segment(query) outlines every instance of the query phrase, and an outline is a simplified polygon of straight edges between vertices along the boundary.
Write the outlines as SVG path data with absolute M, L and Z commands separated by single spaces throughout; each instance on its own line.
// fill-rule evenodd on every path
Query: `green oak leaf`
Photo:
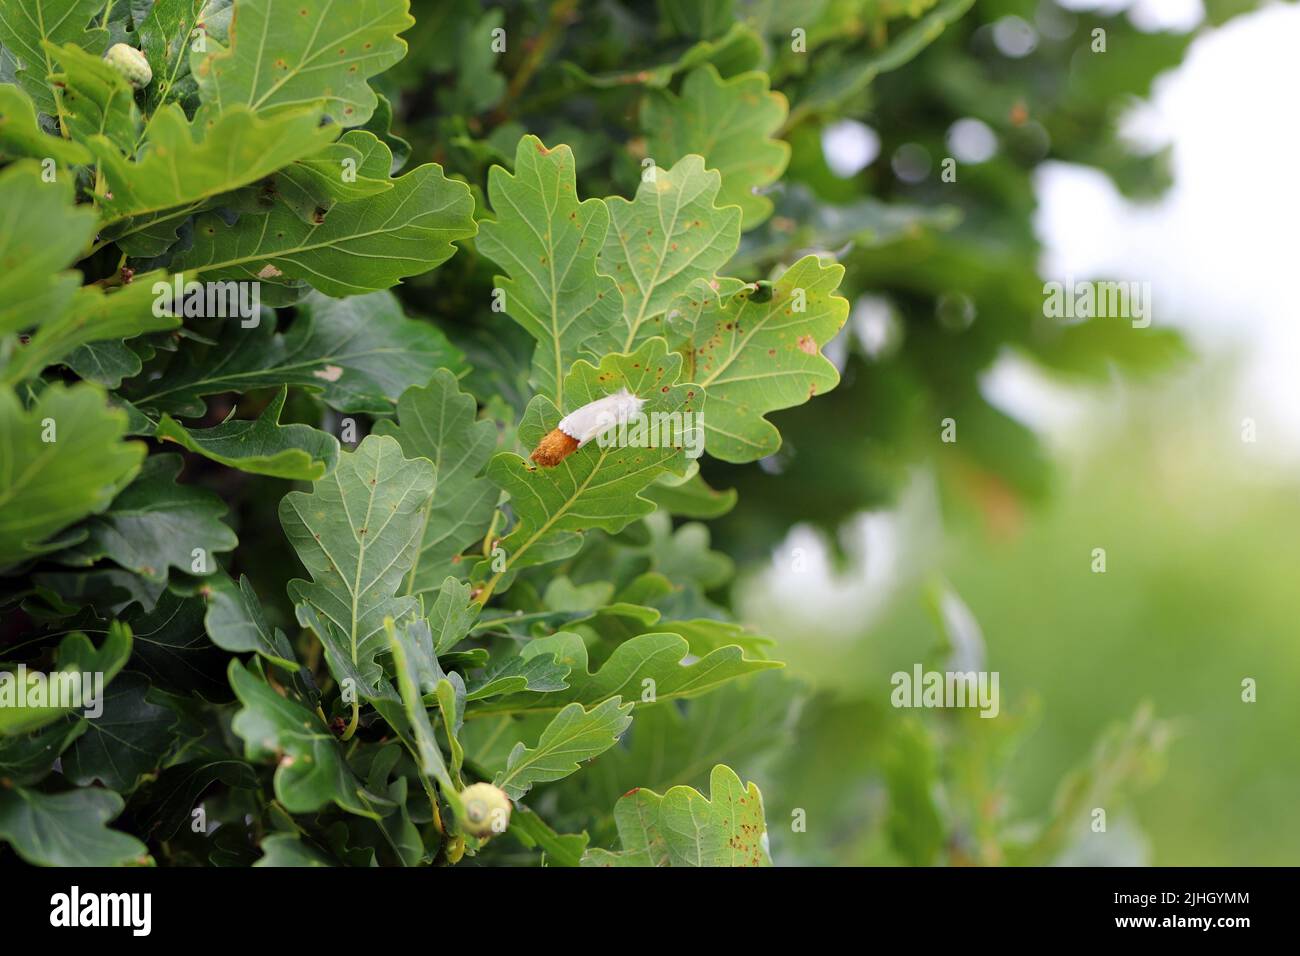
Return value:
M 402 642 L 405 655 L 403 667 L 407 667 L 420 696 L 427 697 L 433 694 L 439 681 L 443 680 L 446 676 L 435 653 L 433 636 L 428 621 L 416 617 L 404 622 L 397 632 Z
M 617 279 L 623 302 L 623 324 L 616 329 L 617 351 L 629 351 L 650 336 L 664 334 L 662 318 L 670 303 L 696 280 L 711 280 L 735 253 L 739 243 L 741 212 L 739 207 L 716 205 L 722 178 L 716 170 L 706 170 L 701 156 L 688 154 L 669 169 L 653 168 L 640 184 L 633 202 L 615 196 L 606 200 L 612 222 L 601 255 L 599 269 Z
M 79 257 L 95 232 L 95 217 L 91 208 L 74 205 L 73 177 L 65 173 L 51 183 L 44 182 L 40 165 L 34 161 L 22 161 L 0 171 L 0 279 L 0 339 L 59 317 L 68 310 L 81 282 L 78 272 L 64 270 Z M 0 350 L 0 371 L 4 364 L 4 353 Z
M 529 749 L 521 740 L 510 753 L 505 768 L 496 775 L 494 785 L 502 789 L 514 800 L 518 800 L 536 784 L 559 780 L 578 770 L 580 762 L 593 758 L 613 746 L 631 722 L 632 703 L 625 704 L 618 698 L 612 698 L 588 710 L 576 703 L 563 708 L 543 730 L 535 747 Z
M 416 629 L 409 626 L 398 628 L 389 616 L 383 620 L 383 628 L 392 658 L 398 688 L 406 717 L 412 729 L 421 770 L 428 777 L 438 782 L 444 794 L 455 794 L 458 788 L 454 785 L 435 737 L 433 727 L 423 700 L 414 660 L 422 656 L 427 658 L 431 650 L 427 628 Z M 422 640 L 423 648 L 415 645 Z
M 832 110 L 838 105 L 858 97 L 880 74 L 899 69 L 932 44 L 951 25 L 971 9 L 976 0 L 928 0 L 923 4 L 913 4 L 908 11 L 915 22 L 891 34 L 888 44 L 868 55 L 829 50 L 826 56 L 819 56 L 820 69 L 804 86 L 796 108 L 792 112 L 787 126 L 792 128 L 807 117 Z M 876 11 L 883 27 L 884 16 L 901 14 L 907 8 L 896 5 L 891 12 L 881 3 Z M 837 29 L 833 22 L 822 24 L 828 32 Z M 927 6 L 933 8 L 921 15 Z M 815 35 L 816 27 L 808 33 Z
M 153 80 L 144 91 L 145 101 L 151 113 L 170 100 L 175 100 L 196 88 L 190 72 L 190 51 L 198 35 L 196 31 L 203 22 L 203 14 L 209 0 L 154 0 L 138 29 L 140 47 L 151 65 Z
M 58 45 L 70 43 L 94 53 L 101 53 L 108 47 L 109 32 L 101 27 L 88 29 L 92 20 L 103 8 L 104 0 L 3 0 L 0 4 L 0 41 L 22 66 L 17 75 L 18 84 L 29 94 L 39 112 L 53 116 L 61 114 L 61 100 L 46 78 L 56 71 L 45 46 L 47 42 Z
M 448 739 L 451 759 L 450 772 L 454 781 L 460 786 L 461 780 L 461 771 L 464 759 L 464 751 L 459 739 L 459 734 L 463 724 L 466 690 L 464 683 L 459 674 L 454 672 L 437 682 L 434 694 L 443 721 L 445 733 Z
M 188 231 L 189 221 L 195 212 L 214 206 L 220 199 L 203 200 L 181 207 L 124 219 L 104 226 L 98 237 L 97 245 L 113 243 L 130 258 L 151 259 L 162 257 L 180 241 L 182 230 Z
M 413 822 L 408 797 L 410 781 L 404 777 L 397 777 L 388 786 L 385 792 L 387 799 L 395 808 L 374 824 L 383 835 L 384 843 L 398 864 L 409 867 L 417 866 L 429 861 L 429 855 L 425 849 L 420 831 Z M 363 821 L 352 821 L 355 825 L 349 828 L 356 832 L 366 825 Z M 418 802 L 423 805 L 425 798 L 421 797 Z
M 65 360 L 89 343 L 133 338 L 147 333 L 175 328 L 181 320 L 163 309 L 155 310 L 156 296 L 151 288 L 162 273 L 152 272 L 140 276 L 127 287 L 105 292 L 100 286 L 90 285 L 77 288 L 67 307 L 46 315 L 25 346 L 16 351 L 8 365 L 0 370 L 0 382 L 17 383 L 38 374 L 47 366 Z
M 565 71 L 584 85 L 597 89 L 615 89 L 632 84 L 640 84 L 653 89 L 661 89 L 668 86 L 676 76 L 708 62 L 718 65 L 721 71 L 729 76 L 759 67 L 766 56 L 766 42 L 749 23 L 733 22 L 725 33 L 713 40 L 700 40 L 684 51 L 674 61 L 644 69 L 591 74 L 575 63 L 566 61 L 559 64 Z
M 742 464 L 774 453 L 782 444 L 779 432 L 764 416 L 770 411 L 797 406 L 836 387 L 840 378 L 837 369 L 819 350 L 840 331 L 848 316 L 849 301 L 835 294 L 845 270 L 839 263 L 824 264 L 811 254 L 799 260 L 774 281 L 766 301 L 754 301 L 748 289 L 722 300 L 715 295 L 694 315 L 673 327 L 685 338 L 688 357 L 685 375 L 705 388 L 710 398 L 705 424 L 707 452 L 723 460 Z
M 531 377 L 536 390 L 560 407 L 567 407 L 564 377 L 572 363 L 618 325 L 622 307 L 616 282 L 597 270 L 597 258 L 606 240 L 610 214 L 604 202 L 596 198 L 578 201 L 573 152 L 563 144 L 550 150 L 531 134 L 518 141 L 513 175 L 498 165 L 489 170 L 488 196 L 497 219 L 482 221 L 476 247 L 508 273 L 493 280 L 504 295 L 504 311 L 536 340 Z
M 257 326 L 246 330 L 239 322 L 224 322 L 215 345 L 199 340 L 186 341 L 161 377 L 129 387 L 124 394 L 137 406 L 195 418 L 204 414 L 203 395 L 286 384 L 320 392 L 327 405 L 343 412 L 387 413 L 408 386 L 425 383 L 441 367 L 460 367 L 460 354 L 433 324 L 407 319 L 397 299 L 387 291 L 337 300 L 318 294 L 308 295 L 287 333 L 280 334 L 265 312 Z
M 463 723 L 458 735 L 466 753 L 466 758 L 489 780 L 505 767 L 510 754 L 520 739 L 539 737 L 553 715 L 535 715 L 523 721 L 505 714 L 489 719 Z
M 291 492 L 282 499 L 278 512 L 286 535 L 313 580 L 291 580 L 287 591 L 298 609 L 299 622 L 317 632 L 336 680 L 353 679 L 358 693 L 378 697 L 383 674 L 375 655 L 388 650 L 382 623 L 386 617 L 402 623 L 420 607 L 416 597 L 397 595 L 418 551 L 423 524 L 436 481 L 431 463 L 424 459 L 406 460 L 398 442 L 390 437 L 370 435 L 363 440 L 355 452 L 343 452 L 333 473 L 314 484 L 312 492 Z
M 366 81 L 403 58 L 407 44 L 396 36 L 413 25 L 406 0 L 239 0 L 225 48 L 210 40 L 208 53 L 193 53 L 190 64 L 204 105 L 200 115 L 221 113 L 241 104 L 257 112 L 273 112 L 322 100 L 330 114 L 344 126 L 365 125 L 375 110 L 378 100 Z
M 231 226 L 213 211 L 195 217 L 193 247 L 173 258 L 172 269 L 198 272 L 209 279 L 305 281 L 326 294 L 339 297 L 387 289 L 404 278 L 429 271 L 449 259 L 455 252 L 454 241 L 474 236 L 477 228 L 472 217 L 474 203 L 469 188 L 462 182 L 448 179 L 439 165 L 426 163 L 392 181 L 392 189 L 360 199 L 336 204 L 320 221 L 305 220 L 288 205 L 277 205 L 264 215 L 243 215 Z M 371 176 L 370 168 L 387 170 L 392 160 L 387 147 L 375 139 L 372 158 L 367 160 L 365 174 Z
M 175 729 L 181 718 L 176 711 L 149 700 L 147 695 L 151 685 L 147 679 L 132 672 L 118 676 L 105 691 L 102 714 L 92 719 L 82 719 L 88 728 L 62 758 L 63 775 L 79 786 L 88 786 L 98 781 L 110 789 L 121 792 L 133 792 L 142 777 L 156 773 L 176 740 Z
M 362 128 L 378 137 L 391 152 L 390 175 L 394 175 L 401 170 L 409 159 L 412 151 L 411 143 L 392 132 L 393 118 L 393 107 L 389 99 L 381 93 L 377 93 L 378 104 L 371 118 Z
M 144 844 L 125 833 L 107 828 L 106 823 L 120 815 L 124 805 L 122 798 L 111 790 L 89 788 L 54 794 L 14 787 L 8 789 L 0 788 L 0 841 L 8 842 L 19 856 L 30 864 L 48 866 L 93 867 L 117 866 L 148 862 L 148 850 Z
M 708 526 L 697 522 L 684 523 L 675 527 L 660 515 L 647 520 L 652 539 L 648 548 L 653 570 L 667 578 L 678 588 L 698 587 L 702 591 L 714 590 L 726 584 L 734 575 L 734 563 L 728 554 L 710 549 L 711 534 Z
M 634 602 L 614 599 L 614 584 L 610 581 L 596 581 L 583 585 L 574 585 L 567 576 L 557 575 L 548 582 L 542 597 L 545 613 L 552 616 L 544 622 L 550 629 L 557 629 L 569 625 L 590 624 L 599 631 L 598 623 L 617 620 L 626 622 L 627 627 L 635 628 L 627 637 L 642 633 L 659 620 L 661 615 L 657 610 Z
M 263 855 L 251 865 L 255 867 L 286 867 L 299 868 L 332 867 L 338 865 L 325 854 L 302 840 L 296 834 L 276 833 L 264 838 L 260 845 Z
M 131 85 L 116 69 L 99 55 L 90 53 L 73 43 L 60 46 L 46 42 L 44 48 L 47 55 L 61 65 L 62 72 L 53 72 L 48 80 L 61 91 L 63 127 L 74 140 L 85 143 L 96 137 L 102 137 L 122 152 L 134 152 L 139 135 L 141 120 Z
M 723 648 L 734 646 L 741 648 L 746 654 L 758 659 L 766 660 L 774 641 L 770 638 L 755 634 L 745 629 L 743 625 L 711 618 L 660 621 L 656 626 L 658 630 L 678 635 L 687 640 L 692 656 L 702 656 Z
M 497 445 L 498 431 L 491 421 L 477 419 L 477 401 L 459 389 L 453 372 L 440 368 L 426 386 L 408 388 L 397 402 L 397 419 L 377 421 L 372 433 L 392 436 L 400 443 L 405 456 L 428 458 L 435 464 L 437 491 L 424 528 L 420 550 L 407 581 L 405 593 L 422 594 L 437 589 L 453 567 L 453 562 L 470 544 L 483 539 L 496 507 L 500 490 L 481 473 Z
M 938 743 L 929 731 L 913 718 L 900 722 L 882 754 L 882 775 L 887 794 L 887 816 L 883 822 L 890 846 L 906 866 L 930 866 L 938 864 L 944 853 L 946 837 L 945 809 L 939 804 L 943 775 Z
M 314 223 L 322 221 L 336 203 L 362 199 L 392 189 L 393 183 L 386 169 L 379 169 L 367 163 L 371 153 L 381 157 L 389 155 L 372 133 L 360 130 L 349 130 L 341 139 L 324 147 L 320 150 L 281 169 L 275 174 L 274 187 L 277 198 L 291 208 L 300 218 Z
M 237 585 L 225 575 L 215 575 L 209 581 L 209 588 L 206 594 L 207 606 L 204 625 L 213 643 L 219 647 L 232 653 L 256 652 L 271 662 L 290 670 L 296 670 L 298 665 L 287 637 L 280 628 L 270 628 L 258 597 L 246 575 L 241 575 Z
M 661 7 L 664 18 L 680 34 L 699 39 L 706 39 L 719 36 L 727 31 L 733 23 L 732 5 L 724 0 L 663 0 Z
M 665 336 L 672 347 L 680 350 L 690 343 L 683 337 L 692 331 L 702 312 L 715 305 L 718 300 L 724 301 L 747 288 L 747 284 L 740 279 L 719 276 L 709 280 L 697 279 L 693 281 L 671 301 L 667 314 Z
M 589 849 L 582 859 L 582 866 L 622 866 L 645 867 L 674 866 L 706 867 L 771 866 L 761 793 L 752 781 L 746 787 L 729 767 L 719 764 L 711 772 L 709 798 L 690 787 L 675 786 L 661 796 L 648 789 L 637 789 L 623 796 L 615 806 L 614 816 L 623 850 L 616 853 L 601 849 Z
M 704 390 L 692 384 L 677 384 L 682 356 L 667 351 L 664 341 L 654 337 L 631 354 L 605 355 L 598 368 L 585 361 L 577 362 L 565 380 L 570 410 L 624 388 L 645 400 L 642 415 L 668 414 L 684 426 L 677 444 L 658 447 L 603 447 L 593 440 L 553 468 L 541 468 L 512 453 L 497 454 L 488 466 L 488 476 L 508 493 L 519 523 L 500 545 L 505 550 L 506 572 L 497 572 L 494 582 L 507 572 L 574 553 L 584 531 L 598 528 L 614 533 L 653 510 L 654 504 L 638 494 L 662 473 L 682 474 L 687 466 L 686 450 L 704 407 Z M 536 396 L 530 404 L 518 429 L 520 441 L 531 447 L 557 424 L 562 414 L 545 396 Z
M 27 412 L 13 391 L 0 386 L 0 570 L 64 546 L 68 540 L 50 541 L 51 535 L 109 506 L 115 495 L 137 474 L 146 451 L 143 443 L 122 441 L 128 426 L 125 412 L 109 407 L 100 389 L 84 383 L 68 387 L 57 383 L 47 386 Z
M 487 111 L 498 103 L 507 89 L 507 78 L 498 67 L 501 57 L 494 47 L 494 33 L 505 25 L 505 11 L 500 7 L 485 7 L 482 16 L 475 19 L 465 17 L 456 37 L 451 43 L 457 61 L 454 67 L 455 89 L 447 91 L 446 99 L 439 99 L 447 112 L 459 115 L 474 115 Z
M 660 791 L 676 785 L 704 786 L 715 764 L 757 761 L 795 746 L 796 733 L 806 694 L 801 682 L 776 670 L 746 680 L 731 682 L 685 704 L 670 702 L 637 708 L 634 726 L 619 745 L 606 753 L 582 776 L 580 793 L 572 797 L 583 806 L 608 806 L 634 787 L 641 786 Z
M 59 553 L 56 559 L 65 564 L 88 566 L 101 558 L 109 558 L 120 566 L 155 581 L 167 580 L 169 568 L 201 576 L 216 572 L 215 554 L 232 550 L 239 542 L 234 532 L 220 520 L 228 508 L 219 496 L 205 489 L 175 482 L 184 462 L 180 455 L 160 454 L 147 457 L 136 479 L 115 498 L 108 509 L 83 523 L 86 539 Z
M 578 834 L 558 834 L 538 815 L 525 806 L 518 804 L 513 812 L 508 832 L 526 847 L 543 851 L 545 865 L 568 867 L 578 867 L 590 840 L 585 831 Z
M 102 675 L 103 687 L 107 687 L 127 662 L 132 652 L 133 638 L 131 627 L 114 621 L 108 628 L 102 643 L 97 649 L 84 632 L 77 631 L 64 637 L 56 650 L 54 673 Z M 19 690 L 16 672 L 2 672 L 8 679 L 0 681 L 0 731 L 0 737 L 29 733 L 54 722 L 74 711 L 72 707 L 37 702 L 31 695 L 35 687 L 35 673 L 29 669 L 27 693 L 22 707 L 17 694 Z M 99 690 L 93 678 L 89 687 L 82 678 L 81 683 L 82 702 Z
M 207 0 L 203 11 L 203 26 L 208 37 L 213 38 L 224 45 L 229 43 L 230 28 L 235 12 L 234 6 L 235 0 Z
M 51 157 L 63 164 L 86 164 L 91 158 L 89 152 L 79 143 L 46 133 L 40 128 L 31 98 L 20 87 L 0 83 L 0 155 L 41 159 Z
M 254 761 L 273 759 L 278 763 L 273 782 L 275 795 L 290 813 L 311 813 L 331 802 L 352 813 L 378 819 L 372 800 L 348 764 L 338 742 L 315 712 L 280 694 L 237 660 L 231 660 L 228 669 L 229 682 L 242 706 L 233 718 L 230 729 L 245 742 L 245 757 Z
M 101 614 L 112 615 L 122 612 L 134 601 L 151 608 L 167 585 L 163 582 L 152 582 L 127 571 L 107 565 L 88 571 L 35 572 L 32 577 L 39 587 L 75 607 L 88 607 Z
M 287 395 L 287 387 L 282 387 L 256 420 L 230 418 L 218 425 L 202 429 L 188 429 L 169 415 L 164 413 L 155 430 L 156 437 L 176 443 L 213 461 L 246 472 L 294 480 L 316 481 L 334 467 L 339 451 L 339 443 L 333 436 L 304 424 L 279 425 L 279 420 Z
M 501 698 L 468 713 L 467 718 L 505 712 L 524 713 L 554 711 L 572 702 L 590 706 L 617 697 L 651 703 L 695 697 L 746 674 L 783 666 L 779 662 L 746 658 L 743 647 L 735 645 L 720 646 L 705 652 L 678 633 L 651 633 L 638 635 L 619 645 L 595 673 L 589 673 L 587 649 L 579 634 L 562 632 L 532 640 L 522 648 L 519 658 L 527 664 L 540 658 L 568 670 L 566 689 Z M 477 699 L 471 684 L 469 700 Z
M 82 378 L 109 388 L 118 388 L 125 379 L 133 377 L 142 371 L 143 364 L 141 354 L 125 342 L 116 340 L 83 344 L 64 356 L 62 363 Z
M 679 517 L 706 520 L 720 517 L 730 512 L 737 504 L 738 494 L 734 488 L 723 491 L 711 488 L 698 472 L 698 463 L 693 463 L 686 478 L 670 475 L 663 476 L 646 490 L 645 496 L 654 501 L 658 509 Z
M 180 595 L 169 589 L 163 591 L 152 609 L 127 617 L 134 637 L 132 665 L 148 676 L 155 686 L 179 694 L 197 693 L 207 700 L 217 702 L 229 701 L 230 689 L 223 677 L 222 669 L 228 657 L 209 637 L 205 628 L 205 604 L 201 597 Z
M 82 720 L 58 722 L 48 725 L 32 733 L 14 736 L 0 736 L 0 776 L 19 786 L 31 785 L 39 782 L 49 775 L 60 756 L 87 728 L 89 722 Z
M 471 589 L 469 585 L 450 576 L 444 579 L 429 614 L 429 625 L 431 629 L 434 653 L 440 655 L 447 653 L 459 644 L 470 632 L 482 606 L 470 600 Z
M 790 157 L 790 145 L 770 137 L 783 125 L 789 106 L 783 93 L 769 91 L 768 75 L 760 72 L 745 73 L 724 81 L 713 64 L 706 64 L 687 75 L 679 97 L 667 90 L 652 91 L 642 105 L 641 124 L 647 135 L 647 153 L 660 167 L 672 165 L 690 153 L 702 155 L 708 168 L 719 170 L 723 181 L 718 203 L 742 207 L 744 230 L 756 226 L 770 216 L 774 205 L 766 196 L 756 194 L 756 190 L 771 184 L 783 173 Z
M 522 652 L 501 662 L 467 685 L 466 701 L 469 702 L 524 692 L 541 693 L 563 691 L 572 665 L 553 654 L 531 652 L 536 640 L 525 645 Z
M 193 823 L 192 811 L 204 804 L 205 796 L 217 783 L 229 788 L 254 791 L 260 786 L 254 768 L 235 756 L 208 754 L 189 762 L 170 767 L 149 787 L 148 794 L 150 804 L 142 823 L 146 832 L 161 840 L 172 840 L 183 826 L 187 828 Z
M 318 151 L 337 137 L 338 127 L 321 123 L 319 111 L 299 108 L 267 119 L 244 108 L 222 113 L 207 130 L 189 122 L 179 104 L 169 104 L 153 114 L 144 133 L 144 148 L 135 160 L 113 136 L 92 136 L 84 141 L 100 164 L 108 191 L 97 198 L 107 224 L 182 206 L 197 206 L 206 200 L 257 181 L 294 162 Z

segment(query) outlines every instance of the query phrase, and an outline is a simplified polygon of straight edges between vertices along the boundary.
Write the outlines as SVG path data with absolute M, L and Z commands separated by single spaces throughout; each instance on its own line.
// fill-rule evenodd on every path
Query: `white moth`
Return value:
M 531 456 L 532 461 L 543 467 L 554 467 L 583 445 L 613 429 L 625 424 L 639 413 L 645 402 L 625 388 L 586 404 L 563 418 L 555 429 L 542 438 Z
M 625 424 L 639 413 L 645 402 L 624 388 L 619 391 L 586 404 L 563 418 L 557 426 L 559 430 L 578 441 L 579 447 L 615 427 Z

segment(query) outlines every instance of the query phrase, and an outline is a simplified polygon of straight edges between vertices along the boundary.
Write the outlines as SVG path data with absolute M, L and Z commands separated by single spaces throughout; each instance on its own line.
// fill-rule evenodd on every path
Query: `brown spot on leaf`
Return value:
M 339 380 L 343 371 L 342 367 L 335 365 L 326 365 L 326 366 L 313 372 L 313 376 L 329 382 L 335 382 Z

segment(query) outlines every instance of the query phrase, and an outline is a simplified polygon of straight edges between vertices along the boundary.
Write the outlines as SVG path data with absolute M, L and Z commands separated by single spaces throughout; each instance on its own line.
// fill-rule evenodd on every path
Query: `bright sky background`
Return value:
M 1180 68 L 1160 78 L 1150 102 L 1136 106 L 1127 125 L 1136 141 L 1173 145 L 1174 187 L 1157 205 L 1129 205 L 1104 176 L 1092 170 L 1055 163 L 1043 166 L 1037 181 L 1040 203 L 1037 228 L 1047 248 L 1042 270 L 1048 278 L 1120 277 L 1152 282 L 1154 324 L 1183 328 L 1203 355 L 1239 354 L 1243 375 L 1236 401 L 1241 414 L 1259 420 L 1262 440 L 1279 458 L 1300 458 L 1300 310 L 1293 295 L 1300 250 L 1300 103 L 1300 6 L 1275 4 L 1198 37 Z M 988 397 L 1024 421 L 1047 427 L 1071 417 L 1071 402 L 1018 361 L 1002 362 L 985 384 Z M 1143 0 L 1130 13 L 1142 26 L 1200 20 L 1200 0 Z M 1074 7 L 1126 7 L 1126 2 L 1075 2 Z
M 1279 459 L 1300 460 L 1300 317 L 1293 285 L 1300 273 L 1300 53 L 1300 7 L 1277 3 L 1198 37 L 1181 66 L 1160 78 L 1149 103 L 1136 104 L 1127 125 L 1136 141 L 1156 146 L 1172 143 L 1175 186 L 1157 204 L 1129 204 L 1100 172 L 1060 163 L 1044 165 L 1036 181 L 1040 206 L 1036 225 L 1046 248 L 1041 270 L 1047 278 L 1128 278 L 1152 283 L 1153 324 L 1183 329 L 1206 363 L 1228 354 L 1238 358 L 1241 374 L 1235 406 L 1221 423 L 1224 440 L 1241 448 L 1238 430 L 1242 416 L 1258 420 L 1262 450 Z M 891 589 L 934 554 L 942 535 L 933 485 L 922 477 L 893 511 L 855 517 L 844 529 L 846 547 L 862 556 L 859 565 L 843 575 L 834 573 L 823 542 L 808 528 L 796 527 L 774 554 L 771 567 L 742 586 L 738 597 L 747 620 L 770 620 L 792 605 L 801 608 L 799 630 L 829 640 L 853 640 L 867 620 L 887 602 Z M 986 398 L 1042 432 L 1055 444 L 1070 443 L 1078 433 L 1073 427 L 1108 402 L 1105 390 L 1084 392 L 1053 383 L 1028 361 L 1008 354 L 983 379 Z M 1201 0 L 1062 0 L 1075 9 L 1125 10 L 1140 29 L 1190 29 L 1203 19 Z M 846 123 L 829 132 L 824 145 L 849 175 L 878 158 L 878 137 L 859 123 Z M 805 573 L 789 574 L 795 553 Z

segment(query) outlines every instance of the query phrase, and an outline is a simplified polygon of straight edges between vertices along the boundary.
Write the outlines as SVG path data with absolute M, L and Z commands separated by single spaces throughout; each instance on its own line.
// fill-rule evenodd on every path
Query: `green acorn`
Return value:
M 465 788 L 460 795 L 464 810 L 464 818 L 460 821 L 462 830 L 470 835 L 481 838 L 488 838 L 505 830 L 509 822 L 512 806 L 510 799 L 502 790 L 488 783 L 477 783 Z
M 139 90 L 148 86 L 152 79 L 152 70 L 146 57 L 141 51 L 125 43 L 117 43 L 112 46 L 105 55 L 105 60 L 109 63 L 129 82 L 133 89 Z

